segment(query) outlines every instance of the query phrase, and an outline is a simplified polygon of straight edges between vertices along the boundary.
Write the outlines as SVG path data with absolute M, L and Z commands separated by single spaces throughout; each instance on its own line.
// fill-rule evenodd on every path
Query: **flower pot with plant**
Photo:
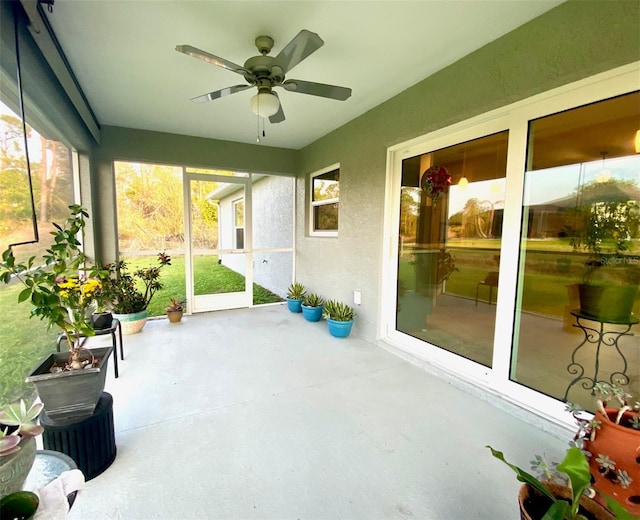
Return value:
M 606 182 L 591 182 L 581 187 L 577 192 L 577 200 L 581 201 L 574 210 L 574 224 L 570 243 L 575 251 L 583 250 L 588 253 L 583 280 L 579 285 L 580 309 L 583 314 L 603 322 L 614 323 L 628 321 L 635 303 L 640 283 L 640 257 L 628 254 L 634 238 L 638 238 L 638 231 L 640 224 L 640 213 L 635 202 L 627 192 L 631 186 L 621 181 L 613 180 Z
M 35 422 L 43 407 L 41 403 L 33 404 L 29 406 L 22 400 L 17 403 L 8 404 L 0 407 L 0 498 L 15 492 L 20 491 L 34 462 L 36 453 L 36 446 L 35 437 L 43 432 L 43 428 Z
M 585 417 L 585 412 L 575 405 L 569 403 L 568 408 L 576 420 L 579 428 L 574 438 L 575 443 L 588 454 L 590 471 L 594 481 L 593 486 L 598 491 L 600 500 L 604 501 L 603 496 L 612 496 L 634 515 L 640 516 L 640 402 L 631 400 L 631 395 L 627 393 L 618 385 L 601 382 L 594 386 L 597 404 L 594 418 Z M 618 406 L 608 406 L 612 402 Z
M 562 462 L 556 465 L 547 463 L 542 457 L 538 456 L 532 462 L 539 478 L 506 461 L 502 452 L 495 450 L 490 446 L 486 446 L 496 458 L 502 461 L 516 473 L 518 481 L 523 482 L 518 497 L 521 520 L 633 520 L 633 516 L 620 504 L 612 498 L 608 499 L 606 508 L 586 495 L 590 485 L 589 465 L 585 454 L 577 447 L 569 447 Z
M 181 321 L 186 303 L 186 299 L 182 298 L 177 299 L 172 297 L 170 299 L 170 305 L 166 307 L 166 312 L 170 323 L 177 323 Z
M 32 306 L 31 317 L 36 316 L 47 322 L 49 328 L 61 328 L 69 349 L 69 354 L 62 353 L 50 354 L 25 380 L 34 383 L 47 414 L 53 419 L 77 419 L 91 415 L 104 388 L 108 356 L 112 353 L 112 347 L 89 349 L 83 348 L 81 339 L 96 334 L 91 324 L 90 315 L 96 294 L 101 288 L 101 280 L 77 274 L 84 271 L 93 273 L 94 268 L 85 266 L 86 257 L 80 249 L 82 236 L 88 214 L 80 205 L 71 205 L 70 215 L 62 226 L 54 223 L 56 230 L 52 232 L 54 242 L 43 257 L 41 264 L 36 264 L 33 256 L 24 264 L 18 263 L 11 248 L 3 252 L 0 268 L 0 282 L 9 283 L 15 278 L 26 287 L 18 295 L 18 302 L 28 301 Z
M 349 336 L 354 322 L 355 312 L 353 308 L 341 302 L 334 300 L 328 300 L 324 305 L 323 316 L 327 322 L 330 334 L 341 338 Z
M 114 315 L 120 322 L 123 334 L 132 334 L 140 332 L 146 323 L 148 317 L 147 308 L 156 292 L 163 287 L 160 280 L 161 270 L 164 266 L 171 265 L 171 258 L 163 252 L 157 254 L 158 265 L 145 268 L 141 268 L 131 272 L 126 262 L 122 260 L 104 266 L 100 273 L 100 278 L 102 282 L 105 294 L 109 301 Z
M 295 282 L 289 286 L 287 294 L 287 305 L 289 310 L 294 313 L 298 313 L 302 312 L 302 301 L 306 295 L 306 291 L 304 287 L 301 283 Z
M 302 302 L 301 308 L 304 318 L 309 321 L 314 322 L 319 321 L 322 317 L 322 313 L 323 309 L 324 301 L 322 297 L 315 293 L 312 293 L 305 296 Z

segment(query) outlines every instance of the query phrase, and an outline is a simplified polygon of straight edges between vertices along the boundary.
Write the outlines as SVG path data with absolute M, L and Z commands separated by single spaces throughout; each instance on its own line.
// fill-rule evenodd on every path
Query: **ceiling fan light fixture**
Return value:
M 278 112 L 280 105 L 278 97 L 272 93 L 268 92 L 260 92 L 251 98 L 251 108 L 254 114 L 264 118 L 272 116 Z

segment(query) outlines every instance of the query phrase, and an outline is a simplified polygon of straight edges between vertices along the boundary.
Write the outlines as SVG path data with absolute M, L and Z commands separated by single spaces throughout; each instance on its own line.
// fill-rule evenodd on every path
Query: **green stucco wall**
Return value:
M 307 212 L 298 210 L 297 257 L 297 279 L 325 296 L 352 302 L 354 288 L 362 291 L 362 306 L 357 308 L 358 314 L 354 331 L 369 339 L 375 339 L 380 295 L 381 267 L 386 171 L 386 153 L 388 147 L 536 94 L 640 59 L 640 1 L 593 1 L 573 0 L 561 5 L 449 66 L 301 150 L 299 179 L 296 198 L 300 208 L 306 207 L 308 174 L 334 163 L 341 163 L 340 192 L 340 226 L 338 238 L 309 237 L 307 231 Z

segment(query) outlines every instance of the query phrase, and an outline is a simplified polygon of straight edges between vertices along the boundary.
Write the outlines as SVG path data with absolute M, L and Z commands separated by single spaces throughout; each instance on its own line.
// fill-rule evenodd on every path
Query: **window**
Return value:
M 335 165 L 311 175 L 311 235 L 322 236 L 337 236 L 338 227 L 339 199 L 339 174 L 341 170 Z
M 234 201 L 233 205 L 234 219 L 234 245 L 236 249 L 244 249 L 244 199 L 239 199 L 241 200 Z
M 52 243 L 50 232 L 55 229 L 52 222 L 62 223 L 69 215 L 68 205 L 76 202 L 75 185 L 77 174 L 74 170 L 73 151 L 59 141 L 51 139 L 48 135 L 27 124 L 30 166 L 36 210 L 39 241 L 16 246 L 12 249 L 18 261 L 23 262 L 33 255 L 38 263 Z M 0 310 L 5 321 L 4 336 L 11 336 L 0 348 L 0 402 L 10 402 L 20 398 L 32 398 L 35 390 L 32 385 L 24 382 L 25 375 L 29 373 L 38 360 L 49 354 L 58 330 L 48 330 L 45 321 L 30 318 L 31 306 L 26 302 L 18 304 L 18 295 L 23 288 L 21 284 L 13 283 L 9 285 L 0 284 Z M 0 244 L 3 250 L 11 243 L 28 242 L 34 240 L 32 224 L 32 213 L 21 120 L 17 114 L 0 102 Z
M 486 366 L 492 365 L 499 264 L 503 221 L 508 130 L 405 159 L 402 164 L 398 251 L 398 287 L 396 307 L 397 330 Z M 436 196 L 425 187 L 425 176 L 440 169 L 452 184 Z
M 637 327 L 633 327 L 640 308 L 638 285 L 640 277 L 640 160 L 634 141 L 640 118 L 640 92 L 635 92 L 529 121 L 529 140 L 521 232 L 522 246 L 516 321 L 519 325 L 512 361 L 512 379 L 555 398 L 580 404 L 586 409 L 594 406 L 591 391 L 596 381 L 621 382 L 632 395 L 639 391 L 639 372 Z M 594 287 L 600 295 L 600 305 L 592 310 L 586 307 L 584 299 L 589 287 Z M 554 331 L 542 337 L 541 330 Z

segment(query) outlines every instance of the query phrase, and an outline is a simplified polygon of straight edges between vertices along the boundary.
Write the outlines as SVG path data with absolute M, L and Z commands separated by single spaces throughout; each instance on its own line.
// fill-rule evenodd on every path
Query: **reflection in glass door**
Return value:
M 640 91 L 531 120 L 529 126 L 529 142 L 521 227 L 521 255 L 515 331 L 511 371 L 512 380 L 560 400 L 575 403 L 591 411 L 594 405 L 593 390 L 597 382 L 617 383 L 629 394 L 638 395 L 640 391 L 640 343 L 638 339 L 640 302 L 640 147 L 635 142 L 640 118 Z
M 191 312 L 200 312 L 251 306 L 251 287 L 250 252 L 248 248 L 248 231 L 245 227 L 247 222 L 246 208 L 251 207 L 247 197 L 248 178 L 244 177 L 195 173 L 186 173 L 185 196 L 188 211 L 187 234 L 190 238 L 187 249 L 187 292 L 190 296 Z
M 492 365 L 505 189 L 505 179 L 508 132 L 504 131 L 403 160 L 400 200 L 396 330 L 486 366 Z M 427 180 L 432 178 L 437 187 L 432 189 Z

